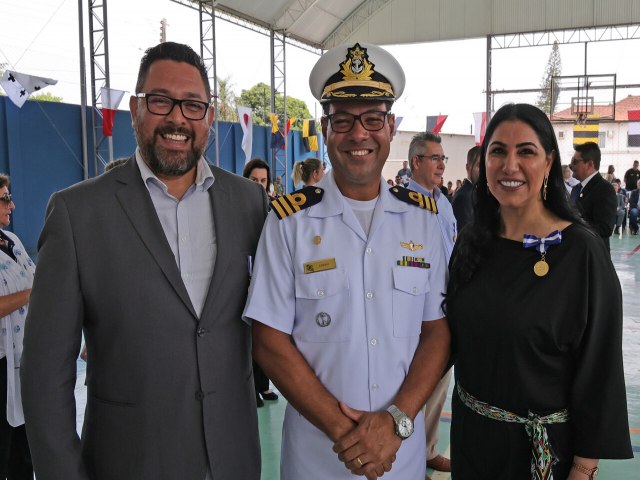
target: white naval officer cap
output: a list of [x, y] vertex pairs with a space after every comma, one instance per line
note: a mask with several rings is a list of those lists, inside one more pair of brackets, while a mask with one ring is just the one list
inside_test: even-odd
[[321, 103], [354, 100], [387, 101], [395, 101], [401, 96], [405, 85], [405, 76], [402, 68], [398, 61], [387, 51], [380, 47], [369, 43], [356, 43], [352, 46], [343, 45], [330, 49], [317, 61], [310, 74], [309, 83], [312, 94]]

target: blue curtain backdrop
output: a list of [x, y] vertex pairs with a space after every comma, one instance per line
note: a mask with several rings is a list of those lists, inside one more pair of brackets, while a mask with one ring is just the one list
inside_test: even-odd
[[[46, 206], [51, 194], [83, 180], [83, 169], [80, 106], [60, 103], [27, 101], [20, 110], [6, 96], [0, 96], [0, 172], [9, 174], [11, 178], [11, 192], [16, 204], [9, 229], [15, 232], [23, 242], [30, 255], [35, 256], [38, 237], [43, 226]], [[219, 149], [220, 167], [241, 175], [245, 160], [245, 155], [241, 148], [242, 130], [238, 123], [219, 122]], [[115, 118], [113, 134], [114, 158], [129, 157], [134, 151], [136, 144], [129, 111], [118, 111]], [[271, 127], [253, 126], [253, 138], [252, 157], [260, 157], [272, 164], [270, 144]], [[289, 174], [294, 162], [321, 154], [321, 152], [305, 152], [300, 130], [289, 133], [289, 146], [287, 162]], [[89, 169], [90, 176], [95, 176], [94, 167], [91, 116], [91, 108], [87, 108]], [[215, 145], [212, 131], [206, 155], [211, 163], [215, 163]], [[293, 190], [292, 180], [282, 178], [288, 182], [288, 192]], [[98, 173], [103, 172], [103, 166], [99, 164]]]

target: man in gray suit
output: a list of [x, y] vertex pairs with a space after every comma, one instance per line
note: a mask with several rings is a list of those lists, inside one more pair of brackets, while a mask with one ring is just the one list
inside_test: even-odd
[[[52, 195], [39, 245], [38, 267], [27, 321], [22, 376], [24, 409], [37, 480], [148, 480], [260, 479], [260, 453], [250, 351], [250, 330], [240, 319], [249, 283], [251, 263], [267, 210], [267, 198], [261, 186], [208, 164], [202, 157], [213, 118], [206, 69], [197, 54], [187, 46], [168, 42], [147, 50], [141, 64], [135, 94], [129, 102], [138, 148], [125, 165]], [[88, 348], [86, 413], [81, 439], [77, 436], [74, 391], [77, 358], [83, 330]]]

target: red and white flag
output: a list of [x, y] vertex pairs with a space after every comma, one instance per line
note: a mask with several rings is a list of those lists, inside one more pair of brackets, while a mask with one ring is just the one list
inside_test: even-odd
[[435, 116], [427, 116], [426, 130], [436, 134], [440, 132], [445, 122], [449, 115], [437, 115]]
[[120, 90], [105, 88], [101, 88], [101, 97], [103, 121], [102, 126], [103, 136], [112, 136], [115, 114], [119, 105], [121, 102], [126, 92]]
[[628, 147], [636, 147], [640, 146], [640, 110], [629, 110], [628, 113]]
[[237, 105], [237, 108], [239, 121], [243, 131], [243, 137], [241, 147], [245, 154], [245, 164], [250, 161], [252, 152], [252, 109], [249, 107]]
[[487, 120], [486, 112], [479, 112], [473, 114], [474, 118], [475, 128], [474, 127], [475, 141], [476, 145], [481, 145], [483, 141], [485, 135], [486, 125], [486, 118]]
[[0, 82], [7, 95], [18, 108], [22, 107], [32, 93], [36, 92], [49, 85], [55, 85], [57, 80], [41, 77], [34, 76], [13, 71], [5, 70]]

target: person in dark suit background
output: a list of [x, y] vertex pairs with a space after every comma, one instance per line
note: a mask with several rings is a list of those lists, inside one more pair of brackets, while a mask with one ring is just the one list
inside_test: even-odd
[[467, 161], [465, 167], [467, 172], [467, 176], [462, 185], [457, 191], [453, 199], [452, 204], [454, 215], [456, 219], [459, 231], [472, 220], [473, 216], [474, 201], [473, 196], [474, 186], [478, 179], [479, 171], [480, 146], [474, 146], [467, 152]]
[[573, 147], [575, 151], [570, 165], [573, 175], [580, 183], [574, 186], [571, 193], [571, 198], [576, 205], [585, 220], [603, 240], [608, 249], [610, 249], [609, 238], [612, 234], [616, 218], [617, 201], [615, 192], [611, 184], [604, 179], [599, 173], [601, 154], [599, 147], [595, 142], [587, 142]]
[[[250, 279], [250, 267], [269, 204], [264, 189], [248, 180], [208, 164], [203, 156], [214, 115], [206, 69], [200, 57], [188, 46], [166, 41], [146, 51], [141, 63], [135, 94], [129, 101], [138, 147], [126, 164], [53, 195], [48, 205], [45, 225], [39, 241], [39, 259], [26, 326], [22, 376], [24, 411], [35, 470], [38, 480], [148, 480], [260, 479], [260, 452], [250, 350], [250, 329], [241, 319]], [[81, 440], [77, 435], [74, 390], [77, 358], [83, 330], [89, 354], [87, 366], [87, 403]]]
[[637, 188], [632, 191], [631, 192], [629, 200], [629, 224], [630, 230], [632, 235], [637, 235], [639, 230], [638, 221], [640, 217], [640, 180], [638, 180], [636, 186]]

